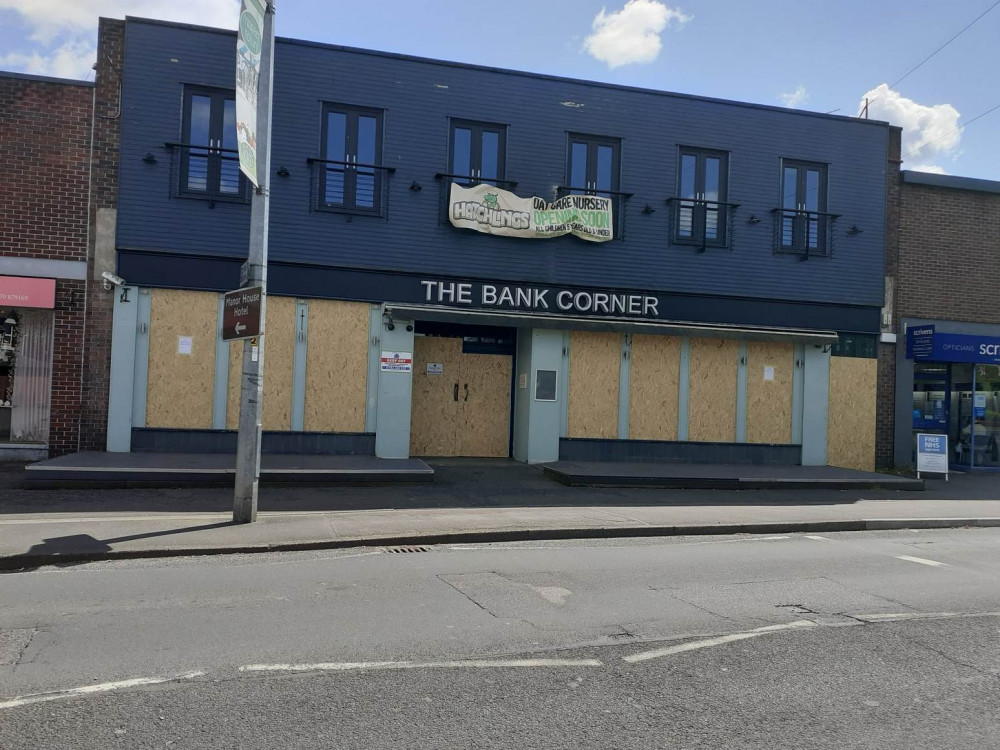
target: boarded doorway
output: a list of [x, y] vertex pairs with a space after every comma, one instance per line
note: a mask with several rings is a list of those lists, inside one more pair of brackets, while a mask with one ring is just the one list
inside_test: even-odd
[[513, 333], [486, 335], [478, 328], [457, 332], [468, 335], [456, 335], [456, 328], [428, 328], [432, 334], [415, 337], [411, 415], [410, 456], [429, 456], [505, 457], [509, 456]]

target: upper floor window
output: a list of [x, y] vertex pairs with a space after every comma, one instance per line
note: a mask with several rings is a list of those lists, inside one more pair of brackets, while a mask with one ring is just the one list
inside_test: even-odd
[[453, 181], [461, 184], [484, 183], [495, 184], [504, 182], [505, 169], [506, 127], [498, 125], [457, 120], [453, 120], [451, 126], [451, 143], [449, 171], [454, 176]]
[[618, 139], [571, 134], [569, 141], [569, 149], [567, 170], [568, 182], [568, 192], [594, 194], [611, 197], [619, 191], [620, 143]]
[[326, 104], [323, 111], [322, 158], [320, 182], [320, 203], [322, 207], [345, 210], [355, 213], [380, 214], [383, 173], [381, 164], [382, 140], [382, 111]]
[[728, 202], [728, 156], [726, 152], [681, 148], [679, 154], [678, 188], [674, 220], [674, 241], [678, 243], [719, 246], [728, 245], [729, 206]]
[[778, 247], [779, 251], [799, 253], [806, 257], [810, 255], [826, 255], [829, 251], [830, 225], [835, 216], [827, 212], [827, 168], [824, 164], [787, 160], [783, 160], [781, 170], [781, 206], [778, 210]]
[[180, 168], [180, 194], [203, 196], [213, 199], [244, 199], [246, 194], [246, 182], [239, 168], [234, 94], [230, 91], [193, 87], [187, 87], [184, 98]]

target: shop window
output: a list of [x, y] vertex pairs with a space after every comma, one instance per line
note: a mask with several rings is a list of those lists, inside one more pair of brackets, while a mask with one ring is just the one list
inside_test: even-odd
[[53, 332], [52, 313], [47, 310], [0, 308], [0, 442], [47, 442], [49, 429]]
[[776, 247], [778, 252], [799, 254], [803, 259], [814, 256], [829, 256], [831, 247], [832, 223], [838, 216], [827, 212], [827, 167], [823, 164], [783, 160], [781, 166], [781, 206], [773, 211], [776, 215]]
[[678, 244], [688, 244], [700, 246], [728, 247], [729, 243], [730, 211], [734, 206], [728, 203], [728, 152], [681, 148], [679, 152], [678, 184], [676, 196], [670, 201], [673, 207], [673, 241]]
[[321, 159], [312, 161], [319, 163], [318, 182], [319, 208], [356, 214], [381, 215], [384, 201], [382, 195], [386, 169], [381, 163], [382, 149], [382, 111], [327, 104], [323, 112], [322, 145]]
[[248, 199], [247, 180], [240, 171], [237, 140], [235, 100], [233, 92], [199, 87], [185, 88], [181, 144], [168, 144], [179, 149], [179, 172], [178, 191], [181, 196], [206, 198], [211, 200], [244, 201]]
[[503, 187], [505, 172], [506, 126], [467, 121], [453, 120], [451, 124], [449, 173], [453, 182], [465, 185], [484, 183]]
[[869, 334], [839, 334], [837, 341], [833, 346], [831, 355], [837, 357], [877, 358], [877, 336]]

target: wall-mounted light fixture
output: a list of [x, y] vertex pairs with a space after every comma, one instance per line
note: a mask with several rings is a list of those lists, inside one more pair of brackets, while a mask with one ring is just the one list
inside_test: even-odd
[[276, 174], [281, 177], [286, 177], [290, 176], [290, 172], [285, 165], [281, 165], [278, 170]]
[[752, 215], [748, 218], [747, 223], [752, 224], [757, 224], [761, 222], [761, 219], [755, 215]]
[[642, 210], [643, 215], [644, 214], [651, 214], [655, 212], [655, 210], [651, 205], [647, 203]]
[[418, 192], [422, 190], [422, 186], [416, 181], [414, 180], [409, 187], [410, 191]]
[[147, 154], [143, 157], [142, 161], [147, 164], [157, 164], [157, 159], [152, 152], [147, 152]]
[[853, 236], [862, 233], [864, 230], [860, 228], [854, 223], [847, 231], [847, 235]]

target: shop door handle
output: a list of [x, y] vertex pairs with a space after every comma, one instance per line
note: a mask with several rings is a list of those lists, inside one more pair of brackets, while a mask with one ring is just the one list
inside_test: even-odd
[[456, 382], [454, 385], [454, 390], [453, 397], [456, 402], [459, 400], [459, 384]]
[[465, 384], [464, 385], [464, 401], [466, 402], [468, 401], [469, 393], [469, 388], [467, 383]]

